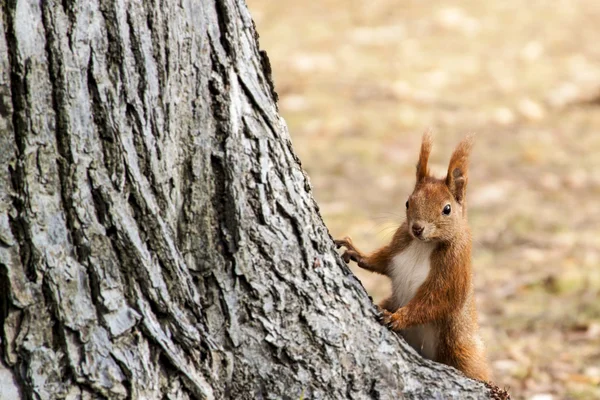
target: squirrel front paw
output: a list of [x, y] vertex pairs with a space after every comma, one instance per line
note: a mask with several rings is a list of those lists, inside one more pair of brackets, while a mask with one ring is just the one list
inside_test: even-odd
[[362, 253], [355, 248], [350, 237], [346, 237], [339, 240], [334, 240], [335, 244], [338, 249], [341, 247], [345, 247], [346, 249], [342, 255], [342, 259], [348, 264], [351, 260], [357, 262], [355, 263], [360, 263], [363, 258]]
[[390, 312], [384, 309], [380, 309], [381, 314], [378, 319], [381, 324], [386, 326], [390, 329], [397, 332], [401, 330], [406, 328], [404, 318], [404, 314], [401, 309], [393, 313]]

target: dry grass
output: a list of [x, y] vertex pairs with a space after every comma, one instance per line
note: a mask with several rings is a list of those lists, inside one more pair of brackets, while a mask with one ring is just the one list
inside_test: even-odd
[[[414, 182], [414, 167], [422, 131], [430, 126], [436, 135], [432, 160], [443, 171], [453, 147], [465, 133], [476, 132], [478, 136], [473, 156], [469, 195], [471, 224], [476, 241], [474, 251], [475, 278], [480, 317], [497, 385], [510, 388], [513, 398], [567, 398], [580, 399], [600, 398], [600, 205], [600, 45], [600, 3], [596, 0], [566, 1], [464, 1], [324, 0], [309, 2], [286, 0], [248, 0], [261, 37], [261, 44], [272, 60], [281, 111], [289, 126], [296, 150], [310, 176], [327, 225], [334, 236], [350, 235], [365, 249], [372, 249], [387, 240], [403, 217], [405, 200]], [[389, 289], [386, 279], [356, 271], [373, 297], [382, 298]]]

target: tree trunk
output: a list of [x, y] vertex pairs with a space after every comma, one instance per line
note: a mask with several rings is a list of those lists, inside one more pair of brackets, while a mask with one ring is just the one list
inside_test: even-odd
[[255, 28], [243, 0], [4, 0], [0, 6], [0, 316], [1, 332], [0, 399], [56, 399], [335, 398], [487, 398], [487, 388], [442, 365], [420, 359], [402, 340], [375, 321], [375, 311], [364, 290], [338, 256], [310, 191], [310, 184], [292, 150], [285, 124], [278, 115], [268, 59], [258, 48]]

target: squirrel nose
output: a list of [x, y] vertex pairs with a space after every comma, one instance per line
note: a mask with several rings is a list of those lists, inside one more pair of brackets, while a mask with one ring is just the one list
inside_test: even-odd
[[419, 236], [423, 233], [424, 229], [422, 226], [416, 223], [412, 225], [412, 230], [415, 236]]

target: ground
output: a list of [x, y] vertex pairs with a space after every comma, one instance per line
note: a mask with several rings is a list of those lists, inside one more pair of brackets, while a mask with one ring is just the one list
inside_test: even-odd
[[[596, 0], [568, 1], [508, 1], [324, 0], [310, 2], [286, 0], [248, 0], [261, 37], [261, 47], [267, 51], [272, 63], [280, 110], [288, 124], [295, 149], [309, 175], [325, 221], [334, 237], [350, 235], [363, 250], [371, 250], [386, 242], [404, 217], [404, 205], [414, 183], [414, 170], [422, 132], [429, 127], [435, 135], [432, 161], [442, 175], [454, 145], [469, 132], [477, 134], [469, 185], [469, 216], [475, 240], [473, 260], [479, 316], [496, 384], [509, 389], [515, 399], [600, 399], [600, 204], [600, 63], [600, 3]], [[390, 288], [387, 280], [352, 268], [376, 300], [385, 297]]]

